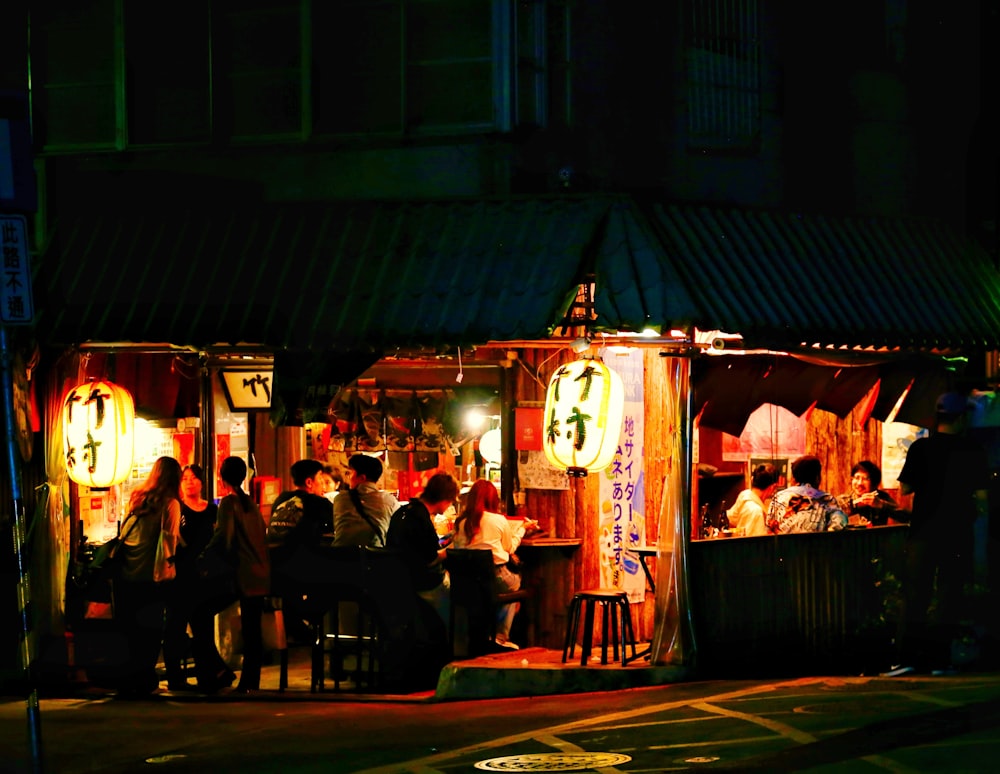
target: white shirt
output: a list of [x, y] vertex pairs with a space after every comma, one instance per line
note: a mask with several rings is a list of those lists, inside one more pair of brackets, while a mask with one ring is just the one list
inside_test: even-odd
[[737, 537], [754, 536], [762, 536], [768, 534], [765, 517], [764, 504], [758, 494], [751, 489], [746, 489], [741, 492], [732, 506], [727, 513], [731, 528]]
[[458, 525], [454, 540], [455, 548], [478, 547], [489, 547], [493, 554], [495, 564], [500, 565], [506, 564], [519, 545], [525, 530], [523, 521], [517, 521], [516, 525], [501, 514], [485, 511], [483, 515], [479, 528], [471, 541], [466, 538], [464, 527], [464, 522]]

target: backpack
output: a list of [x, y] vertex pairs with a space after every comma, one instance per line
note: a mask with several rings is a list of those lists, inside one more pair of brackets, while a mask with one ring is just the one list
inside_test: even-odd
[[297, 496], [292, 496], [273, 508], [270, 520], [266, 532], [268, 547], [276, 547], [284, 545], [301, 521], [304, 511], [302, 499]]

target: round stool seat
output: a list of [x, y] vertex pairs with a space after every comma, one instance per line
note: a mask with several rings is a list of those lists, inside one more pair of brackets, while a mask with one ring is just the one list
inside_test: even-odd
[[618, 661], [618, 649], [621, 642], [621, 665], [626, 666], [629, 660], [626, 656], [626, 647], [631, 644], [633, 660], [636, 656], [636, 644], [632, 626], [627, 591], [615, 588], [592, 588], [576, 592], [570, 605], [562, 658], [563, 664], [574, 655], [582, 610], [584, 614], [583, 636], [581, 646], [581, 666], [587, 666], [592, 649], [595, 609], [600, 604], [602, 616], [601, 664], [606, 665], [608, 661], [608, 648], [609, 634], [613, 647], [614, 660]]
[[621, 598], [627, 599], [627, 592], [621, 589], [607, 588], [596, 588], [592, 589], [577, 591], [574, 596], [585, 599], [606, 600], [613, 600]]

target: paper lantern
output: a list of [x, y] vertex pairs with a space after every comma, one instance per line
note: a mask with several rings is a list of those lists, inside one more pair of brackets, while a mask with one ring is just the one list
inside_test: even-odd
[[599, 359], [585, 358], [562, 366], [553, 374], [547, 389], [544, 413], [543, 446], [547, 458], [554, 466], [565, 469], [570, 476], [585, 476], [588, 472], [604, 470], [611, 464], [617, 450], [624, 409], [624, 389], [620, 376]]
[[107, 488], [126, 479], [132, 468], [134, 444], [134, 404], [131, 394], [123, 388], [106, 381], [93, 381], [77, 386], [68, 392], [63, 403], [63, 426], [65, 463], [69, 477], [76, 483], [94, 488]]
[[500, 464], [502, 460], [502, 436], [500, 428], [494, 428], [484, 433], [479, 440], [479, 450], [482, 457], [486, 462], [494, 464]]

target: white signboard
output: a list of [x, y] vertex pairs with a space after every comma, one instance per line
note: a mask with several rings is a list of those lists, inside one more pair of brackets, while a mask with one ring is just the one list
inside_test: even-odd
[[2, 250], [2, 287], [0, 291], [0, 319], [4, 324], [32, 324], [34, 316], [26, 217], [18, 215], [2, 215], [0, 219], [0, 250]]

